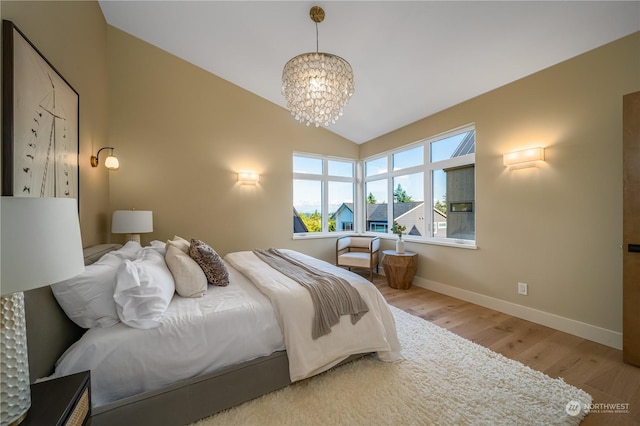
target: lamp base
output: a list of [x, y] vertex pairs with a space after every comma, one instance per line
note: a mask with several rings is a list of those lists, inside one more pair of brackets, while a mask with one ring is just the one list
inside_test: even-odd
[[[27, 410], [20, 417], [16, 419], [11, 423], [7, 426], [17, 426], [21, 424], [26, 418], [29, 413], [27, 408]], [[4, 426], [4, 424], [2, 425]]]
[[0, 317], [1, 324], [0, 345], [0, 368], [2, 372], [2, 380], [0, 384], [0, 391], [2, 395], [0, 402], [0, 426], [16, 425], [23, 421], [26, 416], [31, 405], [30, 390], [30, 382], [28, 361], [25, 314], [24, 309], [24, 295], [21, 291], [1, 298]]
[[138, 243], [142, 242], [141, 241], [140, 238], [140, 234], [125, 234], [125, 244], [130, 241], [134, 241]]

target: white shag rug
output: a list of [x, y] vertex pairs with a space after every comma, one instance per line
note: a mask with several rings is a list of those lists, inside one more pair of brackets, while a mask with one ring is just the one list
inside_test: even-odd
[[198, 426], [231, 425], [474, 425], [575, 425], [580, 423], [586, 413], [584, 407], [589, 407], [592, 401], [589, 394], [558, 379], [553, 379], [518, 362], [505, 357], [419, 318], [392, 307], [403, 352], [403, 360], [393, 363], [380, 362], [372, 356], [345, 365], [204, 419], [194, 424]]

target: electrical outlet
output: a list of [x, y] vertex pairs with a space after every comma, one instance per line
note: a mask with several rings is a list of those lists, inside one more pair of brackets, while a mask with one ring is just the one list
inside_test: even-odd
[[526, 283], [518, 282], [518, 294], [523, 295], [528, 295], [528, 286]]

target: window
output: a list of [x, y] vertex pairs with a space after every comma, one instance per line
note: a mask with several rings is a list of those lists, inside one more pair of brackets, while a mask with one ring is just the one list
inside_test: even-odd
[[294, 153], [293, 158], [293, 234], [321, 233], [345, 231], [353, 231], [355, 219], [354, 211], [355, 175], [355, 161], [351, 160], [332, 158], [309, 154], [300, 154]]
[[475, 126], [468, 126], [393, 151], [384, 155], [365, 160], [364, 195], [366, 207], [365, 229], [370, 232], [389, 233], [394, 220], [406, 227], [405, 233], [411, 239], [458, 244], [475, 244]]

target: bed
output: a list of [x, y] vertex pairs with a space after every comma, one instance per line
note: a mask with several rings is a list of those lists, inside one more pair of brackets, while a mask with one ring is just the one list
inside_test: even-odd
[[[288, 278], [266, 265], [267, 270], [253, 251], [228, 254], [223, 261], [228, 271], [230, 285], [222, 287], [209, 286], [204, 297], [195, 299], [173, 296], [160, 327], [147, 330], [134, 329], [120, 322], [109, 326], [85, 329], [77, 325], [62, 309], [54, 296], [50, 286], [26, 292], [25, 297], [30, 374], [32, 380], [86, 370], [92, 370], [92, 425], [129, 424], [177, 425], [189, 423], [275, 390], [324, 371], [336, 365], [375, 353], [381, 360], [392, 361], [400, 357], [400, 349], [390, 312], [379, 292], [365, 279], [340, 268], [293, 251], [285, 251], [289, 255], [312, 265], [319, 270], [333, 273], [349, 280], [364, 297], [370, 309], [356, 324], [349, 324], [348, 316], [344, 316], [329, 334], [320, 338], [320, 346], [314, 347], [316, 339], [299, 335], [310, 327], [310, 323], [296, 319], [300, 312], [310, 310], [303, 300], [290, 309], [285, 301], [268, 299], [271, 286], [285, 285], [286, 293], [296, 293], [304, 299], [304, 289], [292, 287]], [[247, 320], [234, 316], [215, 320], [202, 330], [213, 327], [228, 328], [229, 323], [241, 323], [239, 328], [250, 329], [259, 328], [261, 337], [250, 340], [259, 340], [244, 361], [238, 361], [231, 350], [223, 350], [209, 356], [217, 361], [206, 365], [195, 365], [196, 360], [206, 358], [206, 349], [189, 346], [181, 347], [180, 340], [165, 345], [163, 358], [176, 359], [176, 351], [182, 350], [181, 365], [158, 368], [172, 373], [149, 385], [147, 379], [141, 379], [141, 385], [122, 394], [105, 395], [101, 387], [106, 371], [114, 371], [113, 364], [121, 365], [115, 355], [104, 356], [105, 348], [113, 348], [115, 340], [106, 340], [106, 346], [99, 347], [102, 337], [119, 335], [146, 346], [145, 339], [160, 329], [180, 330], [178, 319], [186, 314], [207, 316], [220, 310], [235, 311], [238, 306], [248, 304], [250, 312], [264, 310], [267, 316], [274, 315], [273, 322], [260, 317]], [[344, 348], [326, 342], [351, 341], [344, 330], [355, 328], [358, 334], [365, 334], [378, 326], [378, 336], [363, 344], [350, 343]], [[103, 245], [86, 251], [88, 265], [116, 247]], [[286, 315], [292, 315], [299, 327], [283, 326]], [[252, 280], [261, 277], [268, 287], [258, 288]], [[146, 364], [121, 369], [126, 375]], [[144, 355], [134, 353], [130, 358], [140, 360]], [[235, 339], [232, 332], [224, 341]], [[239, 293], [243, 302], [236, 302]], [[203, 330], [191, 333], [203, 335]], [[96, 351], [87, 357], [89, 350]], [[298, 340], [297, 346], [290, 341]]]

